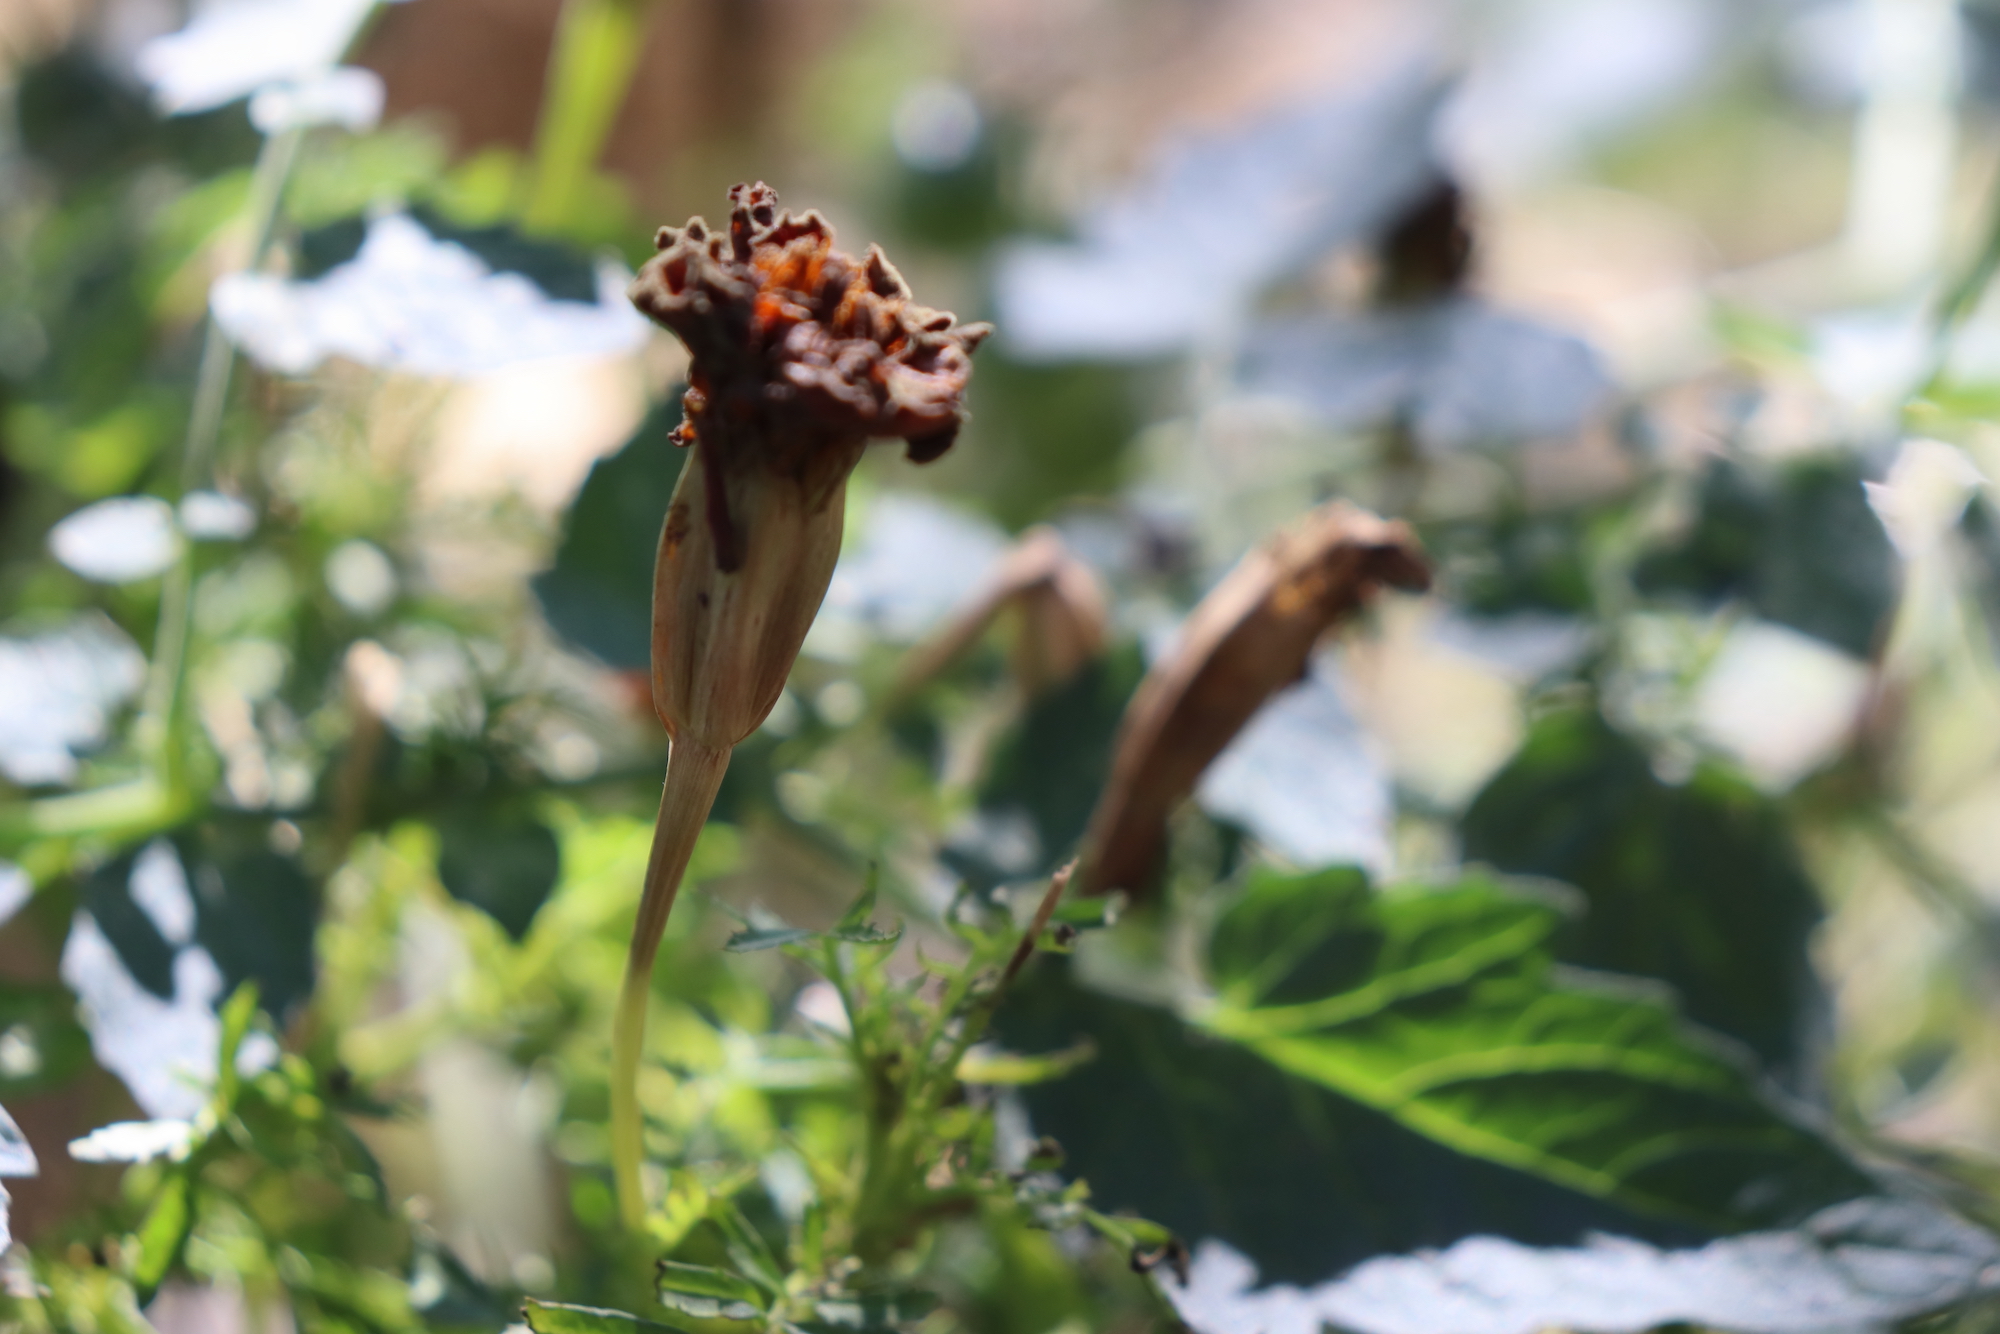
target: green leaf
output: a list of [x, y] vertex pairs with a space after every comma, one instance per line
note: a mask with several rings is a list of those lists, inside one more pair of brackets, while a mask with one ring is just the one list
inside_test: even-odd
[[184, 1249], [194, 1221], [194, 1186], [191, 1171], [183, 1167], [170, 1172], [159, 1189], [137, 1233], [138, 1251], [131, 1270], [132, 1283], [144, 1300], [149, 1299], [177, 1263]]
[[1126, 644], [1087, 664], [1074, 678], [1031, 702], [1017, 729], [1000, 741], [977, 797], [982, 813], [994, 820], [1017, 822], [1023, 815], [1034, 832], [1034, 858], [1021, 865], [991, 846], [960, 842], [945, 849], [945, 863], [981, 891], [1015, 880], [1047, 876], [1074, 853], [1109, 771], [1111, 746], [1127, 704], [1146, 668], [1138, 647]]
[[819, 938], [821, 933], [787, 926], [753, 927], [732, 934], [722, 947], [729, 952], [744, 953], [755, 952], [789, 945], [800, 944]]
[[785, 1272], [766, 1240], [734, 1201], [726, 1198], [717, 1201], [710, 1209], [709, 1219], [723, 1234], [729, 1258], [753, 1282], [762, 1286], [774, 1295], [784, 1288]]
[[318, 887], [296, 860], [270, 850], [268, 820], [218, 816], [178, 832], [173, 838], [197, 904], [196, 942], [211, 953], [229, 988], [254, 981], [264, 1009], [281, 1023], [311, 995], [316, 974], [315, 935], [319, 905]]
[[663, 521], [685, 457], [667, 438], [682, 416], [677, 395], [669, 395], [653, 408], [628, 442], [617, 453], [594, 464], [569, 512], [552, 567], [531, 582], [547, 622], [560, 636], [614, 668], [643, 671], [650, 661], [652, 572]]
[[505, 929], [513, 940], [521, 940], [559, 879], [562, 861], [556, 835], [542, 822], [527, 812], [489, 807], [460, 812], [439, 822], [439, 880], [454, 898], [481, 908]]
[[535, 1334], [680, 1334], [676, 1327], [645, 1320], [628, 1314], [604, 1309], [544, 1302], [528, 1299], [523, 1312], [529, 1328]]
[[1164, 1009], [1105, 996], [1076, 986], [1067, 960], [1052, 960], [1020, 979], [997, 1018], [1001, 1039], [1013, 1048], [1044, 1049], [1084, 1036], [1094, 1041], [1100, 1056], [1065, 1078], [1021, 1090], [1035, 1130], [1059, 1142], [1067, 1171], [1089, 1184], [1092, 1206], [1107, 1213], [1131, 1211], [1189, 1240], [1220, 1239], [1257, 1262], [1265, 1282], [1313, 1282], [1374, 1255], [1443, 1246], [1470, 1234], [1502, 1235], [1533, 1244], [1563, 1244], [1589, 1229], [1668, 1240], [1629, 1212], [1523, 1173], [1459, 1154], [1382, 1114], [1283, 1071], [1241, 1045], [1204, 1035]]
[[660, 1260], [656, 1279], [660, 1304], [690, 1316], [736, 1320], [750, 1320], [760, 1317], [769, 1304], [762, 1287], [724, 1269]]
[[536, 131], [532, 182], [524, 217], [530, 227], [546, 231], [566, 223], [624, 98], [645, 41], [645, 20], [652, 7], [643, 0], [567, 0], [561, 12]]
[[873, 924], [868, 924], [852, 927], [837, 927], [825, 933], [829, 937], [843, 942], [862, 945], [879, 946], [893, 945], [901, 939], [904, 931], [903, 924], [899, 921], [893, 928], [885, 929]]
[[873, 911], [878, 896], [879, 882], [879, 865], [870, 865], [865, 888], [831, 930], [835, 933], [865, 927]]
[[1814, 636], [1864, 658], [1871, 653], [1898, 594], [1898, 565], [1885, 531], [1867, 504], [1861, 461], [1846, 454], [1797, 459], [1778, 468], [1759, 468], [1731, 458], [1716, 458], [1701, 482], [1698, 520], [1684, 536], [1644, 556], [1634, 571], [1640, 589], [1657, 594], [1683, 593], [1707, 600], [1743, 598], [1762, 616]]
[[840, 919], [824, 934], [830, 938], [848, 943], [867, 945], [894, 945], [903, 935], [903, 925], [899, 921], [893, 929], [885, 930], [869, 921], [877, 900], [879, 884], [879, 864], [870, 866], [866, 887]]
[[246, 981], [237, 986], [220, 1011], [220, 1037], [217, 1071], [216, 1099], [224, 1108], [234, 1105], [242, 1078], [237, 1063], [238, 1054], [258, 1011], [258, 989], [255, 983]]
[[1058, 905], [1050, 917], [1051, 925], [1068, 925], [1080, 930], [1111, 927], [1116, 924], [1130, 900], [1123, 891], [1113, 891], [1107, 894], [1068, 900]]
[[802, 1322], [800, 1327], [808, 1330], [889, 1331], [923, 1319], [938, 1308], [940, 1301], [936, 1294], [918, 1289], [888, 1289], [821, 1300], [815, 1306], [816, 1320]]
[[77, 1021], [75, 996], [62, 984], [32, 985], [0, 983], [0, 1033], [8, 1034], [10, 1044], [18, 1042], [17, 1057], [0, 1076], [0, 1103], [60, 1086], [91, 1062], [91, 1047], [88, 1031]]
[[983, 1052], [976, 1048], [967, 1052], [958, 1065], [955, 1076], [961, 1083], [986, 1086], [1022, 1086], [1060, 1078], [1096, 1057], [1095, 1045], [1087, 1039], [1055, 1052], [1029, 1056], [1003, 1052]]
[[[1235, 1039], [1285, 1070], [1380, 1111], [1450, 1147], [1649, 1212], [1720, 1229], [1783, 1223], [1868, 1189], [1868, 1181], [1820, 1139], [1786, 1120], [1760, 1098], [1748, 1067], [1720, 1045], [1682, 1025], [1665, 997], [1625, 980], [1557, 972], [1547, 944], [1566, 914], [1553, 895], [1475, 873], [1444, 887], [1399, 887], [1326, 913], [1315, 890], [1325, 878], [1257, 874], [1217, 930], [1211, 960], [1227, 1000], [1201, 1020], [1208, 1030]], [[1243, 938], [1283, 933], [1289, 922], [1299, 964], [1262, 1001], [1244, 1003]]]
[[1335, 927], [1356, 922], [1371, 891], [1365, 873], [1352, 868], [1333, 868], [1293, 878], [1259, 877], [1257, 892], [1244, 895], [1218, 923], [1210, 943], [1211, 966], [1218, 986], [1236, 1003], [1281, 1002], [1326, 994], [1328, 988], [1367, 974], [1379, 947], [1379, 939], [1357, 930], [1336, 931]]
[[1579, 888], [1588, 902], [1588, 913], [1564, 934], [1557, 953], [1567, 963], [1664, 980], [1680, 994], [1693, 1020], [1744, 1041], [1767, 1062], [1792, 1060], [1819, 992], [1807, 945], [1821, 914], [1819, 896], [1807, 876], [1780, 812], [1770, 800], [1719, 770], [1704, 768], [1683, 786], [1666, 785], [1655, 775], [1647, 752], [1590, 710], [1566, 710], [1541, 718], [1515, 757], [1473, 802], [1461, 824], [1465, 856], [1514, 873], [1548, 876]]

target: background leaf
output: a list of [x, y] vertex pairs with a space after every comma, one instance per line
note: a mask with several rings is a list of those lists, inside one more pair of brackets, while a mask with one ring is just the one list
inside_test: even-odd
[[1547, 876], [1578, 887], [1590, 909], [1564, 937], [1559, 954], [1568, 962], [1667, 981], [1680, 995], [1692, 1019], [1745, 1042], [1767, 1061], [1785, 1063], [1799, 1056], [1805, 1021], [1818, 1003], [1819, 988], [1807, 952], [1808, 937], [1821, 916], [1820, 902], [1775, 805], [1718, 769], [1704, 768], [1680, 787], [1659, 780], [1645, 751], [1590, 710], [1569, 709], [1542, 717], [1514, 758], [1475, 799], [1460, 823], [1465, 857], [1509, 872]]
[[533, 587], [545, 617], [558, 634], [613, 667], [643, 671], [650, 661], [652, 569], [661, 528], [684, 459], [667, 437], [680, 421], [679, 394], [670, 394], [653, 408], [631, 439], [617, 453], [594, 463], [571, 509], [552, 567], [534, 578]]

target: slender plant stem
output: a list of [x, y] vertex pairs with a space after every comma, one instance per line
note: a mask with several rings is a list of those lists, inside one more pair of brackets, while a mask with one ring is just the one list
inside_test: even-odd
[[623, 104], [642, 49], [651, 0], [566, 0], [561, 12], [535, 138], [534, 156], [522, 218], [529, 229], [544, 230], [559, 226], [574, 206], [576, 191], [598, 159], [616, 113]]
[[637, 1230], [644, 1225], [645, 1207], [640, 1178], [643, 1139], [637, 1087], [653, 965], [663, 932], [695, 845], [715, 799], [730, 758], [730, 750], [678, 739], [672, 746], [642, 896], [633, 931], [624, 982], [614, 1020], [611, 1080], [611, 1130], [614, 1173], [621, 1214], [627, 1227]]
[[[178, 740], [192, 606], [193, 550], [186, 542], [163, 580], [159, 617], [140, 728], [155, 771], [168, 793], [178, 793], [185, 779], [182, 750]], [[207, 326], [181, 464], [180, 488], [183, 493], [202, 487], [209, 479], [234, 367], [235, 351], [212, 314]], [[285, 188], [297, 156], [303, 131], [287, 130], [266, 138], [255, 165], [245, 214], [251, 230], [250, 269], [259, 268], [273, 237]]]

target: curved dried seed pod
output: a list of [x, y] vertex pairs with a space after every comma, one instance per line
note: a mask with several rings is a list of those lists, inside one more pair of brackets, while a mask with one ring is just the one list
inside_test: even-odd
[[1022, 625], [1012, 653], [1015, 678], [1030, 698], [1067, 681], [1104, 650], [1109, 621], [1108, 597], [1096, 574], [1070, 551], [1054, 528], [1039, 526], [1027, 530], [1004, 556], [979, 592], [940, 630], [909, 652], [892, 693], [901, 698], [915, 691], [965, 653], [1009, 608], [1018, 608]]
[[1151, 888], [1169, 816], [1193, 791], [1204, 769], [1242, 729], [1268, 697], [1299, 679], [1321, 634], [1356, 613], [1383, 585], [1414, 591], [1429, 587], [1429, 570], [1408, 527], [1337, 502], [1324, 506], [1243, 559], [1195, 608], [1170, 656], [1151, 670], [1128, 707], [1115, 742], [1111, 776], [1087, 831], [1083, 861], [1083, 893], [1122, 889], [1140, 896]]

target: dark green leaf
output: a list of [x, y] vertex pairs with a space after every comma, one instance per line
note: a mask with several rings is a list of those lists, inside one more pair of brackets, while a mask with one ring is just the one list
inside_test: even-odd
[[1709, 768], [1678, 788], [1660, 781], [1642, 747], [1618, 734], [1593, 711], [1568, 710], [1540, 719], [1514, 759], [1489, 784], [1465, 814], [1461, 829], [1465, 855], [1509, 872], [1547, 876], [1575, 886], [1586, 896], [1590, 910], [1564, 938], [1559, 955], [1570, 963], [1664, 980], [1678, 991], [1692, 1019], [1747, 1042], [1766, 1061], [1791, 1061], [1819, 988], [1806, 950], [1821, 907], [1778, 809], [1748, 786]]
[[0, 1076], [0, 1102], [62, 1085], [91, 1060], [90, 1035], [76, 1019], [76, 1000], [66, 987], [56, 984], [44, 985], [0, 984], [0, 1037], [18, 1053]]
[[817, 1321], [807, 1322], [806, 1328], [816, 1327], [835, 1330], [876, 1332], [890, 1331], [923, 1319], [940, 1305], [939, 1299], [933, 1292], [911, 1289], [895, 1289], [849, 1295], [820, 1301], [815, 1306]]
[[709, 1220], [722, 1232], [730, 1260], [753, 1281], [775, 1294], [784, 1287], [785, 1273], [769, 1243], [734, 1200], [717, 1201], [710, 1209]]
[[311, 995], [315, 976], [314, 936], [319, 906], [317, 887], [295, 859], [271, 851], [268, 840], [269, 822], [257, 819], [218, 819], [182, 830], [172, 839], [187, 874], [197, 907], [196, 942], [208, 950], [222, 972], [227, 988], [254, 981], [264, 1008], [281, 1022]]
[[438, 867], [439, 880], [454, 898], [481, 908], [519, 942], [560, 878], [560, 848], [555, 834], [543, 823], [526, 812], [495, 806], [459, 813], [439, 822], [440, 849]]
[[131, 893], [131, 878], [141, 850], [137, 849], [103, 864], [86, 876], [79, 887], [79, 902], [113, 946], [132, 978], [155, 996], [170, 1000], [174, 993], [173, 962], [177, 947], [165, 938]]
[[1871, 654], [1897, 596], [1897, 564], [1884, 528], [1867, 505], [1859, 459], [1842, 455], [1801, 460], [1777, 469], [1762, 469], [1731, 458], [1716, 459], [1704, 476], [1699, 495], [1700, 513], [1692, 529], [1676, 542], [1647, 554], [1634, 572], [1641, 590], [1656, 593], [1680, 592], [1704, 599], [1744, 598], [1761, 616], [1822, 639], [1860, 657]]
[[1168, 1011], [1104, 996], [1075, 986], [1066, 961], [1049, 961], [1019, 981], [998, 1017], [999, 1039], [1016, 1050], [1049, 1050], [1083, 1037], [1095, 1042], [1098, 1058], [1063, 1079], [1022, 1089], [1034, 1130], [1060, 1143], [1067, 1171], [1090, 1184], [1092, 1206], [1106, 1212], [1131, 1210], [1192, 1241], [1221, 1239], [1255, 1260], [1266, 1282], [1314, 1282], [1377, 1254], [1443, 1246], [1468, 1235], [1493, 1234], [1542, 1245], [1571, 1243], [1592, 1230], [1680, 1243], [1705, 1234], [1653, 1220], [1521, 1172], [1452, 1151], [1384, 1114], [1281, 1070], [1248, 1049], [1192, 1029]]
[[978, 794], [981, 811], [989, 822], [1024, 821], [1033, 838], [1023, 860], [1016, 851], [973, 840], [956, 842], [945, 850], [946, 864], [982, 890], [1013, 880], [1045, 876], [1073, 855], [1109, 770], [1111, 744], [1127, 704], [1146, 668], [1137, 646], [1125, 645], [1088, 664], [1075, 678], [1032, 702], [1017, 729], [1000, 743]]
[[759, 1317], [768, 1305], [768, 1298], [758, 1285], [722, 1269], [661, 1260], [658, 1264], [657, 1285], [660, 1304], [690, 1316], [736, 1320], [750, 1320]]
[[561, 636], [613, 667], [644, 671], [650, 662], [652, 573], [660, 532], [684, 456], [667, 438], [680, 419], [678, 395], [670, 395], [655, 408], [619, 452], [594, 464], [570, 511], [553, 566], [533, 579], [534, 590], [550, 626]]
[[838, 926], [824, 934], [834, 939], [849, 943], [865, 945], [892, 945], [899, 941], [903, 934], [903, 924], [899, 921], [893, 928], [885, 929], [873, 924], [866, 924], [850, 927]]
[[870, 866], [865, 888], [834, 926], [834, 932], [862, 927], [866, 925], [877, 901], [879, 885], [879, 866]]
[[1210, 944], [1210, 959], [1218, 985], [1238, 1003], [1280, 1003], [1322, 996], [1369, 976], [1382, 943], [1380, 937], [1354, 927], [1365, 918], [1370, 889], [1365, 873], [1353, 868], [1334, 868], [1291, 879], [1259, 874], [1253, 892], [1247, 893], [1219, 920]]
[[1317, 878], [1267, 875], [1255, 877], [1216, 935], [1227, 943], [1231, 919], [1248, 918], [1269, 934], [1291, 921], [1303, 955], [1323, 968], [1321, 987], [1304, 967], [1287, 974], [1285, 1000], [1234, 1001], [1244, 986], [1231, 954], [1213, 960], [1229, 999], [1202, 1021], [1290, 1072], [1379, 1110], [1453, 1148], [1651, 1213], [1721, 1230], [1790, 1223], [1814, 1210], [1865, 1192], [1869, 1182], [1821, 1140], [1784, 1119], [1762, 1100], [1746, 1067], [1711, 1040], [1682, 1026], [1664, 998], [1618, 979], [1554, 972], [1547, 941], [1562, 923], [1562, 904], [1548, 895], [1473, 874], [1445, 887], [1398, 887], [1330, 916], [1313, 899]]

